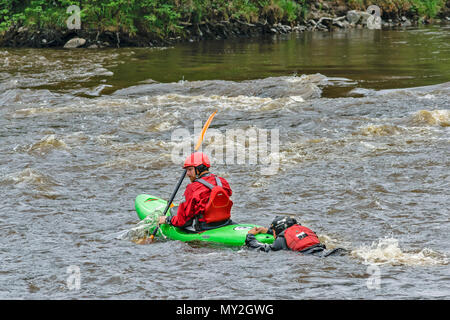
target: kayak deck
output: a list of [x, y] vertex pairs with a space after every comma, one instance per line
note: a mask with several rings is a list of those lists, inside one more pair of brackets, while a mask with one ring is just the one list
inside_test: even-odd
[[[173, 240], [185, 241], [204, 241], [220, 243], [235, 246], [243, 246], [245, 243], [246, 236], [249, 230], [254, 227], [260, 227], [259, 225], [251, 224], [234, 224], [210, 230], [203, 231], [197, 233], [193, 232], [169, 225], [165, 224], [161, 225], [157, 235], [163, 235]], [[138, 217], [142, 220], [151, 215], [161, 215], [167, 205], [167, 201], [157, 197], [146, 194], [141, 194], [136, 197], [135, 206]], [[274, 239], [272, 235], [266, 234], [257, 234], [256, 239], [263, 243], [273, 243]], [[169, 209], [166, 215], [170, 215], [170, 209]]]

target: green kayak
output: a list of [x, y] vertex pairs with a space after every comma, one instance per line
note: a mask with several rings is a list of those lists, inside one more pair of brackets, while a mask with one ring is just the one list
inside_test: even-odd
[[[254, 227], [259, 227], [259, 225], [249, 224], [234, 224], [210, 230], [199, 232], [197, 233], [176, 227], [164, 224], [160, 226], [157, 236], [164, 236], [170, 239], [186, 242], [187, 241], [202, 241], [211, 242], [234, 246], [243, 246], [245, 243], [246, 236], [249, 230]], [[148, 216], [153, 216], [159, 212], [162, 213], [167, 205], [167, 201], [151, 195], [141, 194], [136, 197], [135, 206], [138, 216], [142, 221]], [[266, 234], [257, 234], [256, 239], [263, 243], [273, 243], [274, 239], [272, 235]], [[170, 216], [170, 208], [166, 214]], [[149, 232], [151, 233], [154, 229], [154, 226]]]

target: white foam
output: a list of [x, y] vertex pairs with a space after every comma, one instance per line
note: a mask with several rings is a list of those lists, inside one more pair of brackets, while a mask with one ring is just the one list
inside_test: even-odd
[[365, 264], [372, 264], [381, 265], [385, 264], [415, 266], [444, 265], [448, 265], [448, 259], [445, 254], [438, 253], [430, 249], [426, 248], [423, 249], [418, 252], [405, 252], [400, 248], [398, 239], [393, 238], [384, 238], [377, 241], [368, 246], [363, 245], [359, 248], [352, 251], [351, 255], [359, 259], [362, 259]]

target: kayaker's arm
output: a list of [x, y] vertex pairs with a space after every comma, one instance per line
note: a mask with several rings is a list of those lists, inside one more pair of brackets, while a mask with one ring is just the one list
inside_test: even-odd
[[253, 249], [257, 249], [260, 251], [269, 252], [271, 249], [269, 244], [264, 244], [256, 240], [255, 235], [248, 233], [245, 240], [245, 244], [248, 248]]
[[248, 233], [246, 237], [245, 244], [248, 247], [252, 249], [257, 249], [257, 250], [266, 252], [273, 251], [288, 249], [285, 238], [283, 237], [279, 237], [275, 240], [273, 244], [264, 244], [260, 242], [256, 239], [255, 235], [251, 233]]
[[194, 187], [193, 182], [186, 187], [184, 194], [185, 200], [179, 204], [176, 214], [171, 215], [170, 224], [176, 227], [182, 227], [190, 220], [195, 217], [195, 212], [199, 212], [196, 206], [199, 202], [198, 196], [194, 195]]

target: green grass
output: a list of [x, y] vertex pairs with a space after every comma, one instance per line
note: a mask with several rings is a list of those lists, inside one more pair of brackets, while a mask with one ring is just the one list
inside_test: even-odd
[[387, 13], [391, 13], [395, 14], [399, 16], [409, 13], [417, 15], [421, 18], [434, 18], [445, 5], [446, 0], [350, 0], [346, 1], [349, 6], [356, 9], [363, 10], [372, 4], [377, 5], [381, 8], [383, 12]]
[[0, 0], [0, 31], [6, 30], [12, 25], [21, 25], [32, 28], [65, 28], [66, 21], [70, 14], [66, 13], [66, 8], [73, 4], [80, 6], [81, 10], [81, 16], [82, 28], [126, 32], [132, 35], [140, 31], [165, 37], [182, 33], [183, 23], [198, 23], [208, 21], [217, 21], [235, 19], [250, 22], [257, 22], [269, 8], [278, 12], [275, 16], [275, 22], [295, 22], [306, 0], [297, 1], [291, 0], [158, 0], [87, 0], [83, 1], [61, 0], [27, 0], [23, 1], [13, 0]]
[[432, 18], [436, 16], [443, 7], [445, 4], [445, 0], [410, 0], [413, 10], [415, 10], [417, 14], [423, 17], [427, 17]]

